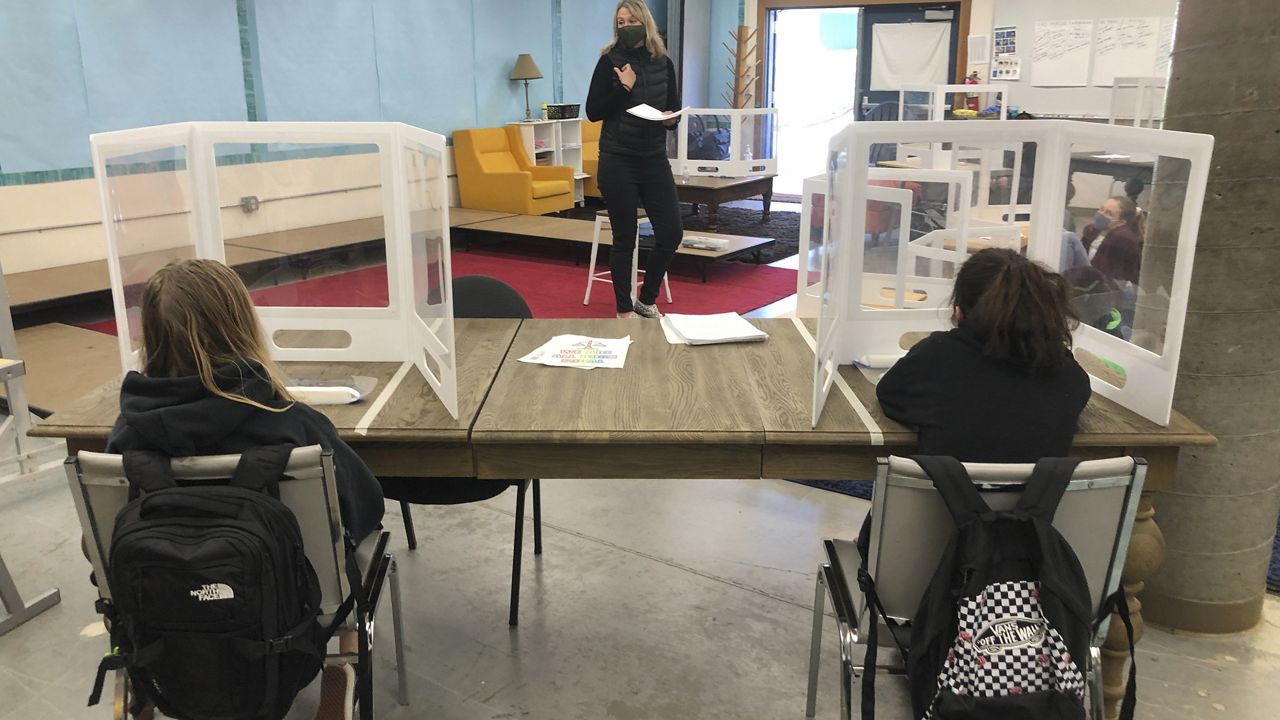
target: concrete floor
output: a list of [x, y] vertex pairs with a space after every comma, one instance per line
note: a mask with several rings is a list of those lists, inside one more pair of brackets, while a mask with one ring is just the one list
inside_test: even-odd
[[[545, 554], [535, 562], [528, 526], [521, 626], [513, 630], [506, 625], [514, 491], [480, 504], [416, 509], [420, 549], [408, 553], [394, 507], [386, 515], [404, 584], [411, 707], [394, 705], [390, 624], [379, 624], [378, 717], [459, 720], [510, 718], [762, 718], [802, 718], [815, 568], [820, 558], [820, 537], [853, 534], [867, 508], [863, 501], [782, 481], [645, 481], [543, 480]], [[0, 548], [23, 593], [31, 595], [57, 585], [62, 604], [0, 639], [0, 719], [108, 717], [106, 707], [84, 708], [97, 660], [106, 647], [78, 544], [79, 530], [60, 468], [0, 486]], [[1249, 634], [1203, 639], [1149, 630], [1139, 652], [1139, 718], [1273, 718], [1280, 703], [1280, 600], [1268, 598], [1265, 622]], [[836, 650], [828, 622], [818, 718], [837, 717]], [[880, 682], [880, 718], [907, 718], [905, 689], [898, 677]], [[301, 695], [290, 718], [309, 718], [316, 698], [312, 690]]]

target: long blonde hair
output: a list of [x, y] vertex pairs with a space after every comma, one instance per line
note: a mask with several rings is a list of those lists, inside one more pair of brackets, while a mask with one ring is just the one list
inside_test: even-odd
[[633, 17], [640, 20], [642, 26], [645, 30], [645, 47], [653, 59], [667, 57], [667, 49], [665, 43], [657, 31], [656, 23], [644, 0], [621, 0], [617, 5], [612, 19], [613, 25], [613, 40], [602, 49], [602, 55], [608, 53], [616, 47], [619, 41], [616, 22], [618, 9], [627, 8]]
[[[271, 359], [247, 289], [238, 275], [224, 264], [212, 259], [177, 260], [158, 270], [148, 281], [143, 291], [141, 312], [143, 333], [141, 353], [142, 373], [150, 377], [178, 377], [198, 375], [207, 391], [217, 396], [273, 412], [285, 411], [293, 401], [281, 379], [280, 371]], [[251, 368], [253, 363], [262, 368], [277, 397], [286, 403], [283, 407], [272, 407], [237, 393], [230, 393], [217, 386], [213, 369], [230, 364]]]

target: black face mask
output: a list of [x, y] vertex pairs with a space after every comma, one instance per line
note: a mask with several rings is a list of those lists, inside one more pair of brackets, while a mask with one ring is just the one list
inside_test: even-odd
[[634, 48], [645, 40], [646, 34], [644, 27], [637, 25], [629, 25], [617, 27], [616, 31], [619, 43], [622, 47], [627, 49]]

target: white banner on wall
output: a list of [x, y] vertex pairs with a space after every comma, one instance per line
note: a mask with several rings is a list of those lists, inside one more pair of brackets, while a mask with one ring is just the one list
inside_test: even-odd
[[906, 85], [946, 83], [950, 52], [950, 23], [890, 23], [873, 25], [871, 68], [871, 90], [896, 90]]

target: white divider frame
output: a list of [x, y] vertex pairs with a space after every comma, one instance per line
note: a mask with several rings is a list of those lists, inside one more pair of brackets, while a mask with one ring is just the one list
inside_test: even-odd
[[[400, 123], [278, 122], [192, 122], [95, 134], [90, 139], [107, 239], [107, 255], [123, 370], [136, 369], [137, 360], [126, 302], [117, 222], [124, 220], [114, 203], [106, 166], [111, 159], [176, 146], [186, 147], [186, 170], [175, 171], [175, 176], [185, 173], [190, 189], [190, 232], [194, 256], [226, 262], [214, 150], [215, 144], [302, 143], [377, 145], [380, 175], [387, 265], [388, 306], [384, 307], [257, 307], [257, 311], [269, 343], [272, 359], [283, 361], [364, 362], [368, 361], [413, 362], [453, 416], [457, 416], [457, 374], [452, 305], [445, 141], [443, 136]], [[430, 188], [427, 203], [439, 209], [438, 240], [412, 234], [405, 152], [410, 148], [438, 159], [438, 181]], [[273, 337], [280, 330], [342, 330], [351, 336], [347, 347], [281, 347]], [[437, 242], [436, 293], [414, 285], [427, 278], [415, 273], [414, 262], [429, 257], [427, 242]], [[414, 303], [418, 297], [433, 299], [429, 303]]]
[[[1168, 78], [1155, 76], [1138, 76], [1136, 77], [1118, 77], [1114, 79], [1110, 101], [1108, 124], [1115, 125], [1118, 119], [1132, 118], [1132, 126], [1139, 127], [1155, 128], [1162, 118]], [[1128, 108], [1131, 114], [1125, 114]]]
[[[820, 263], [825, 247], [828, 230], [825, 223], [825, 211], [826, 197], [829, 181], [826, 173], [803, 179], [799, 237], [798, 242], [797, 298], [796, 317], [802, 318], [817, 317], [819, 304], [821, 300], [821, 283], [809, 283], [809, 275], [815, 267], [814, 260]], [[818, 197], [823, 198], [824, 218], [822, 225], [821, 239], [818, 245], [811, 247], [813, 204]], [[816, 251], [817, 255], [813, 258], [809, 257]]]
[[[756, 175], [777, 174], [777, 108], [690, 108], [686, 113], [677, 129], [677, 156], [669, 159], [674, 175], [719, 177], [746, 177]], [[689, 124], [695, 115], [727, 116], [730, 121], [730, 142], [727, 160], [710, 160], [688, 159]], [[774, 148], [773, 157], [743, 159], [742, 154], [752, 140], [744, 137], [743, 127], [748, 118], [767, 119], [768, 144]], [[759, 146], [753, 143], [749, 146], [758, 150]]]
[[922, 84], [904, 85], [898, 92], [899, 120], [905, 117], [906, 93], [927, 93], [930, 97], [928, 105], [929, 112], [928, 120], [936, 121], [945, 119], [945, 111], [950, 107], [948, 100], [951, 95], [957, 93], [973, 94], [978, 93], [999, 93], [999, 98], [996, 103], [1000, 108], [997, 120], [1007, 120], [1007, 109], [1010, 104], [1009, 99], [1010, 85], [1006, 83], [984, 83], [980, 84], [942, 84], [938, 85]]
[[864, 356], [901, 353], [900, 340], [903, 333], [942, 330], [950, 327], [950, 308], [873, 310], [850, 300], [863, 297], [863, 260], [862, 243], [868, 180], [884, 171], [866, 167], [872, 143], [1038, 143], [1026, 255], [1057, 271], [1060, 259], [1066, 191], [1071, 169], [1071, 152], [1075, 145], [1126, 151], [1136, 156], [1178, 158], [1191, 162], [1185, 187], [1162, 352], [1155, 353], [1081, 323], [1074, 335], [1074, 347], [1120, 364], [1127, 372], [1123, 388], [1091, 375], [1092, 390], [1163, 426], [1170, 418], [1197, 235], [1214, 139], [1208, 135], [1057, 120], [1002, 124], [925, 121], [854, 123], [833, 137], [830, 143], [831, 168], [822, 272], [812, 418], [816, 426], [837, 367]]

